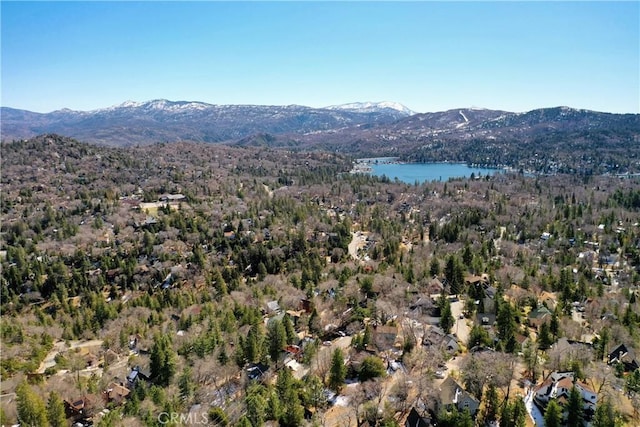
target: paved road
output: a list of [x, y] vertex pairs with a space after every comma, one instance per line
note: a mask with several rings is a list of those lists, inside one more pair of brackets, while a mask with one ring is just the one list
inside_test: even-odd
[[463, 301], [457, 301], [452, 303], [451, 304], [451, 308], [452, 314], [455, 320], [455, 323], [452, 329], [452, 331], [465, 346], [467, 345], [471, 328], [468, 323], [468, 319], [464, 318], [460, 319], [462, 313], [464, 308], [464, 304]]

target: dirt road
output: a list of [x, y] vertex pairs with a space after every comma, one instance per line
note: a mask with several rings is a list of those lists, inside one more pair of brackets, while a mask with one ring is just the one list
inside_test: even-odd
[[68, 347], [65, 341], [60, 341], [55, 343], [52, 349], [41, 363], [37, 371], [36, 372], [41, 374], [44, 373], [47, 368], [54, 367], [56, 364], [55, 359], [58, 354], [70, 350], [79, 348], [90, 347], [99, 347], [103, 345], [103, 340], [92, 340], [83, 342], [79, 341], [71, 341]]

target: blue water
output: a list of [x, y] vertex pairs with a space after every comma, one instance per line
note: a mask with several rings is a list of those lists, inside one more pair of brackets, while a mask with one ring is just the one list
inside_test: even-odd
[[447, 181], [451, 178], [461, 178], [470, 177], [473, 172], [475, 177], [491, 175], [502, 172], [502, 169], [494, 169], [475, 167], [471, 167], [462, 163], [395, 163], [389, 162], [389, 159], [376, 163], [375, 159], [367, 159], [373, 175], [380, 176], [384, 175], [393, 180], [396, 178], [401, 181], [411, 184], [416, 182]]

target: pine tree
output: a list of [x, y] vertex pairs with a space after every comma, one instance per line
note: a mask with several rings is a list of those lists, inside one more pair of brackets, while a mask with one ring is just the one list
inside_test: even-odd
[[64, 405], [62, 400], [59, 394], [54, 391], [49, 394], [47, 405], [47, 418], [51, 426], [62, 426], [66, 425], [66, 418]]
[[581, 427], [584, 416], [584, 412], [581, 395], [580, 391], [574, 386], [570, 390], [567, 407], [567, 427]]
[[247, 361], [252, 362], [257, 362], [261, 360], [262, 356], [263, 347], [264, 341], [264, 334], [263, 329], [260, 324], [254, 324], [250, 329], [246, 338], [244, 342], [244, 354]]
[[448, 334], [451, 330], [455, 321], [453, 317], [449, 300], [443, 295], [441, 295], [439, 303], [440, 307], [441, 315], [439, 324], [442, 329]]
[[498, 397], [497, 391], [495, 385], [491, 383], [488, 387], [486, 392], [484, 400], [485, 404], [482, 417], [485, 423], [496, 421], [498, 416], [498, 410], [499, 406]]
[[592, 427], [616, 427], [616, 412], [610, 400], [608, 398], [600, 402], [599, 401], [594, 417]]
[[454, 255], [450, 255], [447, 260], [444, 273], [449, 285], [449, 290], [450, 294], [459, 294], [462, 290], [464, 283], [464, 269], [459, 259]]
[[552, 344], [552, 338], [550, 332], [548, 323], [544, 322], [539, 328], [538, 341], [538, 345], [541, 350], [546, 350], [550, 348]]
[[437, 258], [435, 256], [431, 258], [430, 266], [430, 270], [429, 270], [431, 277], [435, 277], [439, 276], [441, 271], [440, 268], [440, 264]]
[[512, 425], [515, 427], [525, 427], [528, 415], [526, 407], [523, 399], [519, 398], [513, 402], [512, 417]]
[[298, 338], [295, 332], [295, 329], [291, 318], [288, 314], [284, 316], [283, 323], [285, 330], [288, 344], [297, 344], [298, 340]]
[[549, 331], [553, 336], [554, 343], [558, 338], [560, 332], [559, 327], [559, 321], [557, 312], [558, 310], [557, 309], [553, 312], [549, 327]]
[[552, 398], [547, 405], [544, 415], [545, 427], [561, 427], [562, 423], [562, 412], [560, 407], [556, 400]]
[[331, 362], [328, 385], [334, 391], [338, 392], [344, 383], [346, 376], [346, 367], [344, 363], [344, 358], [342, 350], [340, 348], [336, 348], [332, 354]]
[[498, 337], [505, 347], [509, 341], [515, 338], [515, 334], [516, 326], [514, 314], [513, 309], [508, 302], [501, 302], [498, 311], [497, 315], [496, 320], [498, 331]]
[[253, 427], [259, 427], [264, 423], [267, 409], [267, 401], [264, 395], [266, 389], [258, 383], [252, 383], [247, 390], [245, 399], [246, 413], [248, 419]]
[[297, 392], [294, 387], [289, 387], [285, 392], [283, 402], [284, 400], [284, 410], [282, 415], [280, 418], [280, 425], [287, 427], [294, 427], [302, 425], [302, 422], [304, 418], [304, 409], [301, 403]]
[[180, 396], [183, 400], [188, 401], [193, 395], [195, 391], [195, 384], [192, 377], [192, 371], [190, 366], [186, 366], [179, 378], [178, 384], [180, 392]]
[[212, 407], [208, 413], [208, 419], [212, 422], [214, 426], [227, 427], [229, 424], [228, 416], [227, 415], [222, 408], [218, 407]]
[[459, 416], [456, 423], [456, 427], [474, 427], [475, 423], [467, 407], [464, 410]]
[[173, 348], [169, 335], [163, 334], [156, 334], [154, 338], [154, 344], [151, 351], [150, 360], [151, 377], [159, 386], [167, 386], [175, 374], [176, 370], [176, 362], [177, 356]]
[[507, 402], [503, 407], [500, 417], [500, 427], [525, 427], [528, 415], [523, 399], [519, 398], [511, 402]]
[[28, 426], [39, 427], [48, 425], [47, 418], [47, 412], [43, 401], [31, 388], [24, 380], [18, 386], [16, 389], [17, 409], [18, 420], [21, 425]]
[[271, 319], [268, 324], [268, 328], [267, 337], [269, 349], [269, 355], [272, 361], [277, 364], [281, 354], [287, 342], [286, 330], [283, 324], [280, 320], [276, 319]]

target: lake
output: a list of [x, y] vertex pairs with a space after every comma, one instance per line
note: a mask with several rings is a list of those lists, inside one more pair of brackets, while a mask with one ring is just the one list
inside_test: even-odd
[[503, 172], [503, 169], [494, 169], [469, 166], [463, 163], [398, 163], [392, 158], [374, 158], [372, 159], [360, 159], [357, 161], [361, 171], [370, 173], [377, 176], [385, 175], [392, 180], [396, 179], [410, 184], [435, 181], [447, 181], [451, 178], [463, 178], [470, 177], [472, 173], [475, 176], [485, 176]]

